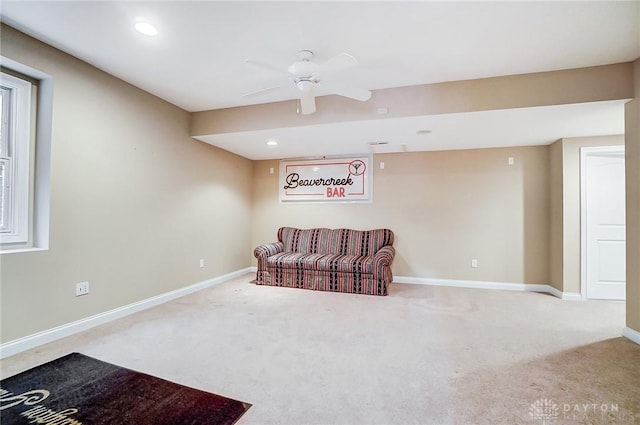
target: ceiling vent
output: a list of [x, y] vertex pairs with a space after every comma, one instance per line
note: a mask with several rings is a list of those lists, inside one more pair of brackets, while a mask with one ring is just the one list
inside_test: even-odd
[[407, 152], [407, 148], [406, 144], [391, 144], [388, 142], [369, 142], [369, 148], [372, 153], [398, 153]]

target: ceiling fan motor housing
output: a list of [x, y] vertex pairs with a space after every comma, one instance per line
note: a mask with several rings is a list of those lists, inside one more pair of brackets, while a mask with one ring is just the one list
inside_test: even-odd
[[294, 78], [299, 79], [311, 79], [317, 75], [318, 68], [318, 64], [310, 61], [299, 61], [289, 66], [288, 71]]

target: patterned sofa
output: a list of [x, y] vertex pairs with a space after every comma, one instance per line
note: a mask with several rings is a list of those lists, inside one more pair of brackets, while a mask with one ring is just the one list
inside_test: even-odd
[[347, 229], [328, 229], [324, 228], [302, 229], [283, 227], [278, 230], [278, 242], [261, 245], [255, 248], [254, 255], [257, 259], [257, 284], [300, 288], [307, 289], [375, 295], [388, 295], [388, 285], [393, 279], [391, 267], [395, 252], [393, 247], [394, 235], [390, 229], [379, 229], [363, 231]]

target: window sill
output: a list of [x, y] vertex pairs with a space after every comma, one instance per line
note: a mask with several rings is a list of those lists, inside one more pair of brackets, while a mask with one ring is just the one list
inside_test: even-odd
[[4, 250], [0, 250], [0, 255], [19, 253], [34, 252], [43, 251], [47, 251], [48, 249], [49, 248], [35, 247], [26, 247], [22, 248], [16, 248]]

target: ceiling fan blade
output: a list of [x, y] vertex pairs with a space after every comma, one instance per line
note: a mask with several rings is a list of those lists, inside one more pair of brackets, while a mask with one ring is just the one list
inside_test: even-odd
[[356, 100], [362, 101], [366, 101], [370, 99], [372, 95], [371, 91], [364, 89], [356, 87], [346, 87], [329, 84], [323, 82], [319, 84], [321, 84], [323, 88], [331, 93]]
[[358, 65], [358, 62], [355, 57], [347, 53], [342, 53], [335, 56], [320, 65], [318, 73], [323, 74], [329, 74], [341, 71]]
[[311, 114], [316, 111], [315, 98], [311, 90], [309, 90], [301, 93], [300, 99], [300, 103], [301, 109], [302, 114]]
[[270, 93], [274, 91], [280, 90], [283, 86], [273, 86], [275, 87], [271, 87], [252, 92], [247, 93], [242, 95], [244, 97], [252, 97], [259, 96], [261, 95]]
[[251, 59], [245, 59], [245, 63], [247, 63], [257, 67], [281, 74], [287, 74], [286, 70], [270, 64], [264, 62]]

